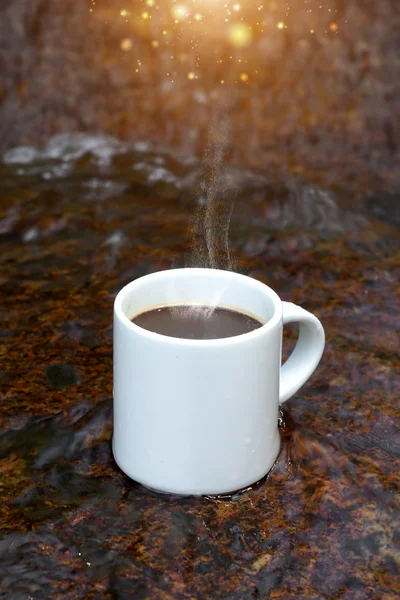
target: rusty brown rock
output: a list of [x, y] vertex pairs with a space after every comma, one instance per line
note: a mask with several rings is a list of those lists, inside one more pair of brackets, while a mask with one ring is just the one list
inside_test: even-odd
[[[104, 163], [91, 151], [73, 160], [39, 158], [21, 165], [10, 159], [0, 169], [2, 196], [0, 213], [1, 279], [1, 424], [0, 595], [6, 598], [204, 598], [250, 600], [254, 598], [374, 600], [398, 598], [399, 459], [398, 352], [399, 301], [396, 290], [398, 269], [396, 207], [391, 202], [379, 202], [380, 195], [399, 193], [393, 183], [384, 179], [363, 196], [361, 179], [343, 183], [340, 170], [334, 173], [308, 172], [270, 183], [270, 171], [232, 171], [239, 190], [230, 235], [238, 268], [272, 285], [283, 298], [302, 304], [320, 316], [327, 333], [326, 353], [312, 380], [286, 405], [282, 417], [282, 451], [276, 467], [265, 481], [232, 499], [180, 498], [157, 495], [132, 482], [119, 471], [111, 456], [112, 410], [112, 304], [116, 293], [125, 283], [148, 272], [181, 264], [187, 251], [194, 195], [189, 176], [196, 169], [166, 155], [126, 150]], [[289, 329], [285, 337], [286, 353], [296, 334]], [[79, 137], [79, 149], [89, 142]]]

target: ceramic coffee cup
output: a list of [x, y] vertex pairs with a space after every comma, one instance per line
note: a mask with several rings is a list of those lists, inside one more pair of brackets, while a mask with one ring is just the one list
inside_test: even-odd
[[[113, 453], [118, 466], [132, 479], [154, 490], [179, 494], [223, 494], [247, 487], [264, 477], [276, 461], [280, 448], [278, 425], [279, 405], [292, 396], [306, 381], [317, 367], [324, 349], [324, 333], [322, 325], [314, 315], [291, 303], [283, 302], [271, 288], [252, 278], [232, 272], [209, 269], [188, 268], [159, 272], [142, 277], [125, 286], [117, 295], [114, 306], [114, 418]], [[252, 315], [266, 324], [248, 333], [223, 339], [205, 340], [180, 339], [151, 332], [131, 322], [133, 316], [156, 307], [182, 304], [218, 305]], [[286, 363], [281, 368], [282, 330], [285, 323], [298, 322], [300, 326], [297, 345]]]

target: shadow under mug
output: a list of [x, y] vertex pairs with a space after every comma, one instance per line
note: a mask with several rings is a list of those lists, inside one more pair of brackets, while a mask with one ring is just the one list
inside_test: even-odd
[[[287, 400], [306, 382], [317, 366], [323, 353], [325, 337], [322, 325], [314, 315], [291, 303], [283, 302], [271, 288], [252, 278], [236, 273], [211, 269], [187, 268], [159, 272], [142, 277], [127, 285], [117, 295], [114, 306], [114, 416], [113, 453], [118, 466], [132, 479], [154, 490], [171, 493], [200, 495], [223, 494], [247, 487], [263, 478], [276, 461], [280, 448], [278, 425], [279, 404]], [[200, 340], [173, 338], [145, 330], [130, 320], [133, 315], [161, 306], [182, 304], [215, 305], [236, 310], [256, 316], [264, 325], [249, 333], [224, 339]], [[297, 321], [300, 325], [297, 345], [286, 363], [281, 367], [283, 324]]]

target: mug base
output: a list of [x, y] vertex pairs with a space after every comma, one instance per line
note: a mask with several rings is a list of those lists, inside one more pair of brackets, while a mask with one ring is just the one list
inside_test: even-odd
[[182, 498], [194, 497], [195, 498], [206, 498], [216, 502], [223, 502], [237, 499], [239, 497], [247, 492], [257, 489], [267, 480], [276, 466], [279, 455], [273, 465], [265, 475], [254, 483], [233, 491], [216, 494], [206, 493], [196, 494], [169, 492], [157, 489], [141, 483], [135, 480], [131, 480], [148, 490], [159, 495], [163, 495], [174, 496]]
[[127, 468], [119, 459], [115, 450], [114, 436], [112, 440], [112, 451], [115, 462], [122, 472], [126, 475], [133, 481], [141, 485], [145, 488], [154, 493], [180, 497], [206, 497], [215, 501], [228, 501], [235, 498], [248, 491], [256, 488], [266, 480], [275, 467], [280, 454], [281, 444], [280, 436], [278, 432], [277, 437], [277, 446], [273, 461], [270, 461], [268, 467], [264, 473], [255, 478], [255, 479], [234, 490], [228, 491], [225, 490], [217, 491], [206, 490], [202, 491], [183, 491], [171, 489], [161, 489], [154, 486], [145, 481], [138, 478], [133, 474], [130, 474], [131, 469]]

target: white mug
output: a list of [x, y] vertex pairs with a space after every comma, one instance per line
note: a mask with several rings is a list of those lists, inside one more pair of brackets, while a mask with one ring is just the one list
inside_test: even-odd
[[[317, 366], [323, 353], [325, 337], [322, 325], [314, 315], [291, 303], [283, 302], [273, 290], [255, 279], [233, 272], [210, 269], [187, 268], [159, 272], [142, 277], [127, 285], [117, 295], [114, 306], [114, 417], [113, 454], [118, 465], [130, 478], [154, 490], [168, 493], [202, 495], [227, 493], [247, 487], [263, 478], [274, 465], [280, 450], [278, 423], [279, 404], [285, 402], [306, 382]], [[248, 333], [223, 339], [199, 340], [175, 338], [148, 331], [132, 322], [131, 317], [164, 305], [217, 305], [257, 317], [264, 325]], [[298, 343], [287, 361], [281, 368], [282, 331], [284, 323], [300, 322]]]

